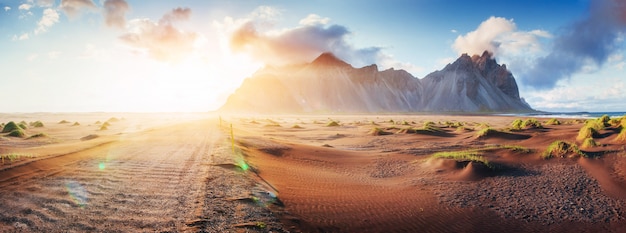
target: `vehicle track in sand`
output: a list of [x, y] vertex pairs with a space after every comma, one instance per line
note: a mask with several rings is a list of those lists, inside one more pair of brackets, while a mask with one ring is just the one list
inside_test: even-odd
[[167, 231], [173, 232], [188, 231], [235, 231], [240, 228], [236, 224], [261, 221], [266, 225], [264, 229], [244, 228], [251, 231], [259, 231], [274, 228], [279, 231], [280, 225], [267, 208], [251, 203], [232, 201], [233, 197], [249, 195], [258, 189], [255, 182], [241, 171], [211, 165], [218, 163], [233, 163], [233, 157], [227, 139], [214, 121], [202, 120], [137, 133], [120, 135], [117, 141], [66, 155], [32, 162], [0, 172], [0, 231], [75, 232], [124, 232]]

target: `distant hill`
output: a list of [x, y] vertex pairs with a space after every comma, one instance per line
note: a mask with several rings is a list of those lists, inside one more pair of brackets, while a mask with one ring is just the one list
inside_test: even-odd
[[530, 112], [534, 111], [519, 95], [518, 88], [515, 79], [505, 66], [497, 64], [487, 51], [480, 56], [476, 55], [471, 57], [465, 54], [441, 70], [433, 72], [422, 79], [416, 78], [404, 70], [388, 69], [380, 72], [375, 64], [359, 68], [355, 68], [330, 53], [323, 53], [311, 63], [278, 67], [266, 67], [245, 80], [241, 86], [230, 96], [225, 104], [221, 107], [221, 111], [245, 113], [374, 113], [393, 112], [397, 113], [420, 112], [463, 112], [467, 113], [506, 112]]

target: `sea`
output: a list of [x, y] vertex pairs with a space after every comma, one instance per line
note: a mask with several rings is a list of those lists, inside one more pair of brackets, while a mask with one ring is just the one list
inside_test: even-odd
[[537, 112], [539, 113], [517, 114], [501, 114], [499, 115], [514, 116], [532, 117], [543, 118], [584, 118], [588, 119], [597, 118], [602, 116], [607, 115], [612, 118], [617, 118], [625, 116], [626, 112]]

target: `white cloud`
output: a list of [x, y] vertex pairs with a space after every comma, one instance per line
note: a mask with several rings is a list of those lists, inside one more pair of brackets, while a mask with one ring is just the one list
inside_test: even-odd
[[130, 6], [128, 4], [125, 0], [106, 0], [103, 5], [104, 14], [105, 22], [108, 26], [113, 27], [124, 28], [126, 24], [125, 14], [130, 10]]
[[[37, 0], [37, 5], [41, 7], [52, 7], [55, 1], [56, 0]], [[32, 2], [32, 0], [29, 0], [29, 2]]]
[[322, 18], [321, 16], [314, 14], [309, 14], [307, 17], [301, 20], [300, 20], [299, 24], [302, 25], [324, 25], [329, 23], [330, 22], [330, 18]]
[[146, 54], [158, 60], [172, 62], [177, 62], [183, 59], [193, 53], [194, 49], [197, 44], [198, 34], [194, 32], [186, 32], [176, 27], [174, 23], [178, 21], [187, 20], [190, 16], [191, 10], [187, 8], [176, 8], [161, 18], [158, 23], [147, 19], [133, 19], [128, 22], [127, 33], [119, 37], [137, 53]]
[[11, 7], [7, 6], [4, 7], [5, 12], [11, 10]]
[[64, 11], [66, 15], [72, 18], [77, 16], [80, 15], [83, 10], [93, 10], [97, 8], [93, 1], [91, 0], [61, 0], [60, 9]]
[[477, 54], [481, 54], [486, 50], [491, 52], [496, 56], [503, 55], [514, 55], [532, 53], [536, 53], [541, 51], [541, 45], [538, 38], [546, 38], [551, 37], [550, 33], [542, 30], [522, 31], [518, 30], [513, 20], [500, 17], [492, 17], [480, 23], [477, 29], [464, 35], [459, 35], [454, 42], [453, 47], [459, 54], [466, 53], [470, 55]]
[[14, 34], [13, 39], [14, 41], [18, 40], [22, 41], [20, 40], [25, 40], [29, 39], [29, 35], [28, 33], [24, 33], [19, 36], [15, 35]]
[[455, 29], [451, 29], [450, 32], [455, 34], [459, 32]]
[[346, 26], [330, 23], [330, 19], [312, 13], [299, 21], [299, 26], [288, 28], [275, 28], [276, 21], [280, 16], [280, 10], [269, 7], [263, 6], [258, 8], [247, 17], [238, 19], [226, 18], [221, 22], [214, 22], [214, 24], [226, 39], [228, 45], [232, 51], [249, 55], [256, 60], [268, 65], [280, 65], [309, 62], [324, 52], [332, 52], [338, 57], [357, 67], [373, 64], [378, 64], [383, 69], [394, 67], [406, 70], [410, 72], [421, 72], [423, 68], [395, 60], [393, 56], [384, 52], [384, 48], [375, 46], [362, 48], [357, 48], [350, 41], [350, 37], [354, 35]]
[[24, 3], [24, 4], [19, 5], [18, 9], [20, 10], [24, 10], [26, 11], [30, 10], [31, 7], [32, 9], [32, 5]]
[[38, 23], [37, 25], [38, 25], [37, 29], [35, 29], [35, 34], [39, 34], [47, 31], [48, 29], [59, 21], [59, 15], [57, 11], [51, 8], [48, 8], [43, 11], [43, 15], [41, 19]]

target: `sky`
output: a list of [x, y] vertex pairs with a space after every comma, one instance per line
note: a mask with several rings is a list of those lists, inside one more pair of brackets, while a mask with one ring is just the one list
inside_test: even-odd
[[395, 0], [389, 1], [355, 0], [329, 1], [249, 0], [237, 1], [215, 0], [196, 1], [128, 0], [0, 0], [0, 112], [204, 112], [218, 109], [244, 80], [264, 66], [309, 62], [323, 52], [331, 52], [357, 68], [375, 63], [382, 69], [405, 69], [418, 78], [440, 69], [464, 53], [479, 54], [486, 50], [492, 52], [498, 63], [505, 64], [515, 77], [522, 97], [535, 109], [546, 111], [626, 111], [626, 80], [625, 61], [626, 2], [620, 0], [516, 1], [494, 0]]

